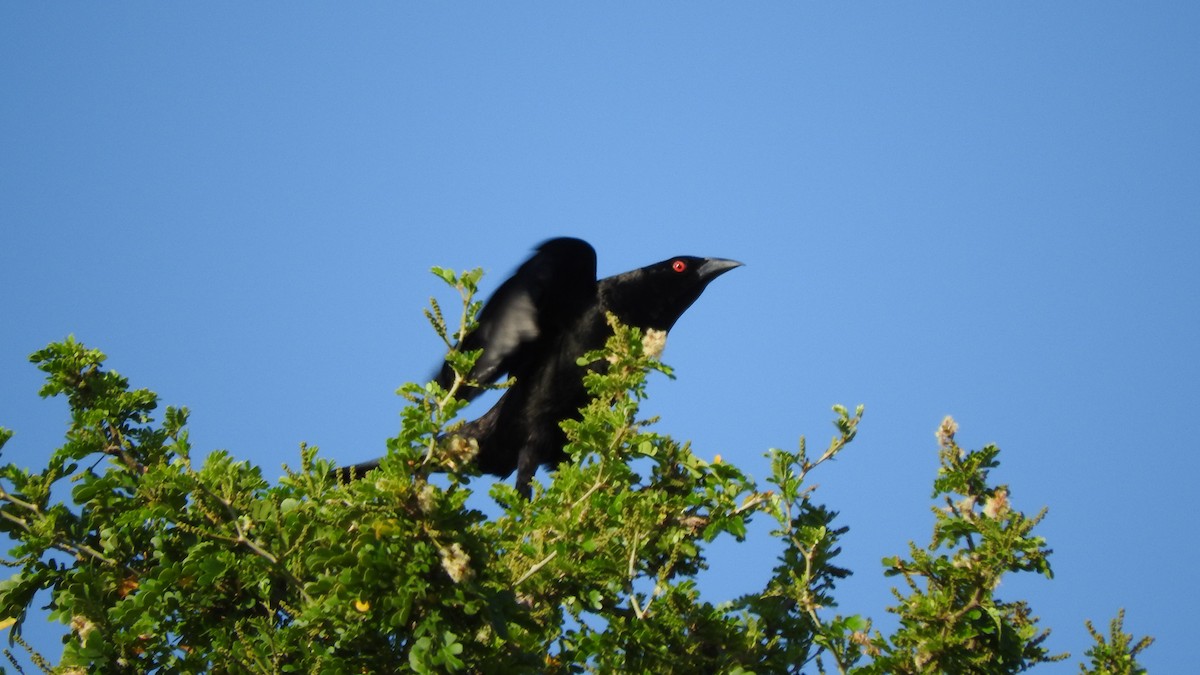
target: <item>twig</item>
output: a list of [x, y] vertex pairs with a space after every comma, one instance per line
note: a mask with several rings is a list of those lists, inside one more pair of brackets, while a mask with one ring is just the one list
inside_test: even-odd
[[[82, 562], [87, 556], [114, 567], [119, 565], [118, 561], [108, 557], [95, 549], [85, 544], [71, 544], [56, 538], [51, 543], [51, 547], [70, 554]], [[0, 500], [6, 501], [29, 511], [40, 517], [44, 514], [36, 505], [23, 501], [0, 489]], [[0, 510], [1, 517], [29, 532], [33, 531], [31, 526], [27, 520]]]
[[637, 598], [637, 594], [633, 587], [633, 582], [636, 577], [636, 569], [637, 553], [640, 536], [640, 532], [635, 531], [632, 544], [630, 550], [628, 571], [629, 577], [629, 591], [630, 603], [635, 614], [639, 620], [643, 619], [649, 608], [652, 598], [647, 598], [646, 606], [644, 608], [640, 606]]
[[530, 569], [514, 582], [514, 586], [519, 585], [541, 569], [543, 567], [550, 562], [557, 556], [558, 552], [556, 549], [548, 555], [548, 556], [531, 567]]

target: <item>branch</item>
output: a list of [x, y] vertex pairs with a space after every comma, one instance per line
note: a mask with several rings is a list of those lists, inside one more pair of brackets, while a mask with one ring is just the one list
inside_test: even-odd
[[636, 566], [637, 558], [638, 545], [640, 537], [640, 532], [635, 531], [630, 551], [628, 569], [629, 580], [628, 587], [631, 607], [639, 620], [644, 619], [652, 599], [648, 597], [645, 608], [641, 607], [638, 601], [636, 592], [633, 588], [633, 582], [636, 578], [637, 574]]
[[[53, 548], [70, 554], [78, 560], [82, 561], [89, 557], [116, 568], [120, 563], [89, 546], [85, 544], [75, 544], [65, 541], [56, 533], [50, 544]], [[16, 498], [0, 487], [0, 499], [29, 511], [39, 518], [44, 518], [44, 512], [35, 505]], [[0, 517], [20, 527], [27, 532], [33, 533], [33, 529], [27, 520], [0, 510]]]
[[525, 573], [512, 584], [516, 587], [529, 578], [550, 562], [557, 556], [558, 552], [557, 550], [552, 552], [545, 558], [534, 565]]

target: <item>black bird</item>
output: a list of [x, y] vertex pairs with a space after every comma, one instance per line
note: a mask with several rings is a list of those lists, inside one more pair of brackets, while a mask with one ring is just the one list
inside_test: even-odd
[[[539, 465], [556, 465], [568, 458], [563, 448], [567, 441], [559, 423], [567, 418], [578, 418], [589, 397], [581, 381], [586, 369], [576, 361], [588, 351], [602, 348], [611, 333], [605, 314], [611, 311], [622, 323], [664, 336], [713, 279], [743, 263], [725, 259], [682, 256], [596, 281], [596, 252], [587, 242], [572, 238], [555, 238], [541, 244], [534, 255], [497, 289], [479, 313], [477, 327], [462, 340], [458, 350], [483, 349], [467, 380], [490, 385], [507, 373], [516, 381], [487, 413], [457, 429], [455, 435], [478, 442], [476, 461], [483, 472], [505, 477], [517, 470], [516, 489], [528, 499], [531, 494], [530, 482]], [[378, 460], [336, 470], [344, 478], [359, 476], [378, 465]], [[445, 388], [452, 386], [455, 374], [447, 362], [435, 379]], [[470, 401], [481, 393], [480, 387], [461, 386], [457, 396]]]

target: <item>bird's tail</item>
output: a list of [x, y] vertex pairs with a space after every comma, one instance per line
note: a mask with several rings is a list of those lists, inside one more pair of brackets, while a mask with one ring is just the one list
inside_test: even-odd
[[340, 467], [330, 471], [328, 475], [340, 483], [348, 483], [363, 477], [368, 471], [379, 467], [380, 458], [345, 467]]

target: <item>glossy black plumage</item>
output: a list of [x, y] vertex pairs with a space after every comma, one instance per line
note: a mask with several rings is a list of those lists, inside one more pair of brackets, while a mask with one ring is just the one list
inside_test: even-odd
[[[668, 331], [715, 277], [742, 264], [726, 259], [681, 256], [596, 281], [596, 254], [590, 245], [580, 239], [556, 238], [539, 245], [535, 254], [498, 288], [479, 313], [477, 328], [463, 339], [460, 350], [483, 349], [468, 379], [482, 384], [494, 383], [507, 373], [516, 380], [491, 409], [454, 433], [479, 444], [477, 462], [481, 471], [503, 477], [517, 471], [516, 488], [528, 498], [530, 482], [539, 465], [556, 465], [568, 457], [563, 451], [565, 437], [559, 423], [564, 419], [577, 418], [588, 397], [581, 380], [585, 370], [576, 361], [586, 352], [601, 348], [611, 333], [605, 314], [611, 310], [622, 323], [646, 330]], [[447, 363], [437, 375], [437, 381], [448, 389], [455, 375]], [[374, 461], [341, 470], [342, 475], [359, 475], [378, 464]], [[471, 401], [482, 391], [476, 387], [460, 387], [458, 397]]]

